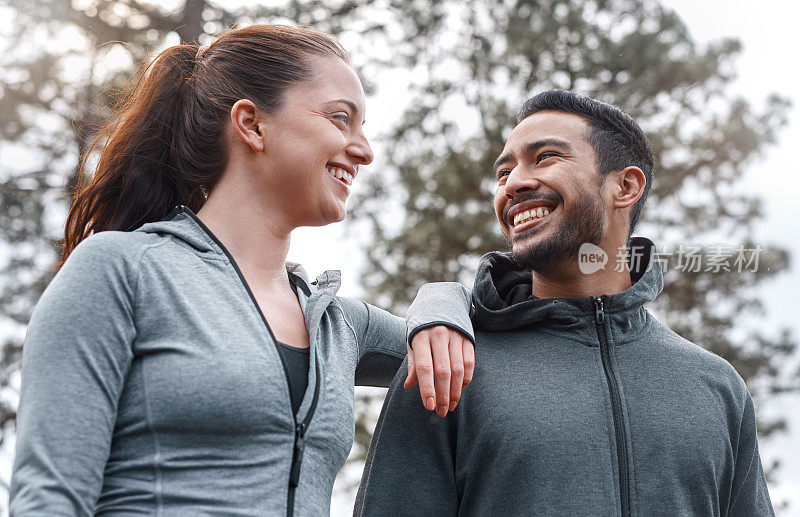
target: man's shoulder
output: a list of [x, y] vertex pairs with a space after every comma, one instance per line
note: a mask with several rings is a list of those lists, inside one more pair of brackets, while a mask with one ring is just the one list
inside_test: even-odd
[[746, 391], [747, 389], [742, 378], [730, 362], [713, 351], [689, 340], [664, 324], [655, 320], [646, 339], [647, 345], [651, 347], [650, 352], [663, 358], [668, 363], [689, 375], [702, 375], [719, 382], [723, 382], [738, 391]]

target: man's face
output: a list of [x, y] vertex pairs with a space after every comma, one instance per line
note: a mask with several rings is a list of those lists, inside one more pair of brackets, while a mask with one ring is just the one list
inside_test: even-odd
[[512, 132], [494, 169], [498, 184], [494, 202], [496, 215], [516, 260], [525, 268], [543, 272], [564, 265], [566, 261], [576, 261], [581, 244], [587, 242], [600, 245], [608, 226], [608, 216], [601, 192], [602, 179], [598, 172], [596, 154], [592, 146], [585, 138], [591, 128], [582, 117], [562, 112], [544, 111], [529, 116], [519, 123]]

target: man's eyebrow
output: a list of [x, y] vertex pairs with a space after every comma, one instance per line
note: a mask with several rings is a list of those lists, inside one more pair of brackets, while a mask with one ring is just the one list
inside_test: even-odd
[[[342, 99], [338, 99], [332, 100], [326, 103], [327, 104], [342, 103], [346, 105], [350, 108], [353, 113], [359, 113], [360, 111], [356, 103], [348, 99], [340, 98]], [[362, 126], [366, 121], [367, 120], [362, 120]]]
[[[523, 149], [523, 154], [534, 154], [542, 148], [545, 147], [553, 147], [566, 152], [573, 152], [573, 148], [571, 144], [565, 140], [557, 138], [546, 138], [534, 142], [530, 142], [525, 145]], [[514, 154], [510, 152], [502, 155], [497, 159], [493, 166], [493, 170], [496, 172], [497, 168], [513, 159]]]
[[513, 154], [509, 152], [502, 155], [496, 160], [493, 166], [493, 171], [497, 171], [498, 167], [512, 160]]

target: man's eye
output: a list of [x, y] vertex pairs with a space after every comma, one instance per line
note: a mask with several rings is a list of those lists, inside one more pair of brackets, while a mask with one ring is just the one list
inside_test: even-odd
[[552, 152], [544, 152], [537, 157], [536, 163], [538, 163], [545, 159], [550, 157], [557, 156], [557, 154]]
[[498, 171], [497, 176], [498, 180], [502, 179], [510, 174], [511, 170], [509, 169], [505, 169]]

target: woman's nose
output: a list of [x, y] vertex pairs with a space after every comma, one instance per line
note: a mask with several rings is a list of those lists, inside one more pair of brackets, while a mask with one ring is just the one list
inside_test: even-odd
[[359, 164], [366, 165], [370, 164], [373, 161], [374, 157], [372, 149], [365, 135], [361, 134], [357, 135], [347, 148], [347, 153], [358, 160]]

